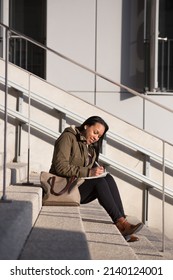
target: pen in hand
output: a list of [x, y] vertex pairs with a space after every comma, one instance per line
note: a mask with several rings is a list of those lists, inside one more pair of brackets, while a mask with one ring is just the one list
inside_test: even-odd
[[102, 169], [102, 173], [105, 171], [103, 166], [99, 165], [99, 164], [96, 160], [95, 163], [97, 166], [98, 167], [99, 167], [101, 171]]
[[95, 163], [97, 166], [98, 167], [102, 167], [104, 171], [105, 173], [106, 171], [106, 170], [103, 166], [99, 165], [99, 164], [96, 160]]
[[96, 160], [95, 163], [96, 167], [94, 167], [90, 170], [89, 177], [102, 176], [100, 175], [104, 174], [105, 170], [103, 166], [100, 166], [98, 162]]

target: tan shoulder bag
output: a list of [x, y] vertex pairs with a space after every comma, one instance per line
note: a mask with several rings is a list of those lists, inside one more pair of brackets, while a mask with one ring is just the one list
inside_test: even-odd
[[40, 179], [41, 185], [43, 189], [43, 200], [42, 204], [44, 205], [51, 206], [58, 205], [75, 206], [79, 206], [80, 204], [80, 194], [78, 188], [84, 181], [84, 179], [74, 177], [68, 178], [57, 176], [53, 174], [43, 171], [40, 174]]

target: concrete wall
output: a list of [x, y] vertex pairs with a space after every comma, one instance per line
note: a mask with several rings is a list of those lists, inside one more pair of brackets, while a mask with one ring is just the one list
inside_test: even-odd
[[[118, 83], [123, 83], [136, 89], [143, 89], [143, 63], [142, 44], [143, 8], [139, 2], [140, 1], [104, 0], [95, 1], [91, 0], [86, 1], [76, 0], [73, 1], [67, 0], [62, 1], [52, 0], [48, 1], [47, 18], [47, 45], [52, 48], [91, 69], [96, 71]], [[132, 99], [129, 95], [120, 93], [120, 88], [100, 78], [96, 77], [92, 74], [48, 52], [47, 55], [47, 80], [79, 97], [96, 105], [122, 118], [131, 122], [142, 128], [143, 119], [143, 115], [138, 112], [142, 112], [142, 102], [135, 98]]]

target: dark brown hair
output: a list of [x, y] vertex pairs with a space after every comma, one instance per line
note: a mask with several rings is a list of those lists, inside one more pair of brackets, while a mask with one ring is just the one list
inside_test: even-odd
[[94, 124], [98, 123], [102, 124], [105, 128], [105, 130], [103, 134], [99, 139], [99, 140], [92, 145], [94, 146], [96, 153], [96, 160], [98, 160], [98, 157], [102, 147], [102, 143], [106, 132], [108, 131], [109, 127], [107, 124], [101, 117], [97, 116], [92, 116], [90, 117], [83, 122], [83, 124], [80, 124], [82, 125], [78, 127], [78, 128], [80, 132], [84, 131], [86, 125], [89, 126], [96, 125]]

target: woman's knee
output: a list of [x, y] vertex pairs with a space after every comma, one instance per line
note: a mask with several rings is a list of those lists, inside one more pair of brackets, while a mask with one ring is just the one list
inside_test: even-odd
[[105, 178], [108, 184], [111, 185], [115, 184], [117, 186], [116, 182], [112, 175], [111, 174], [107, 174]]

